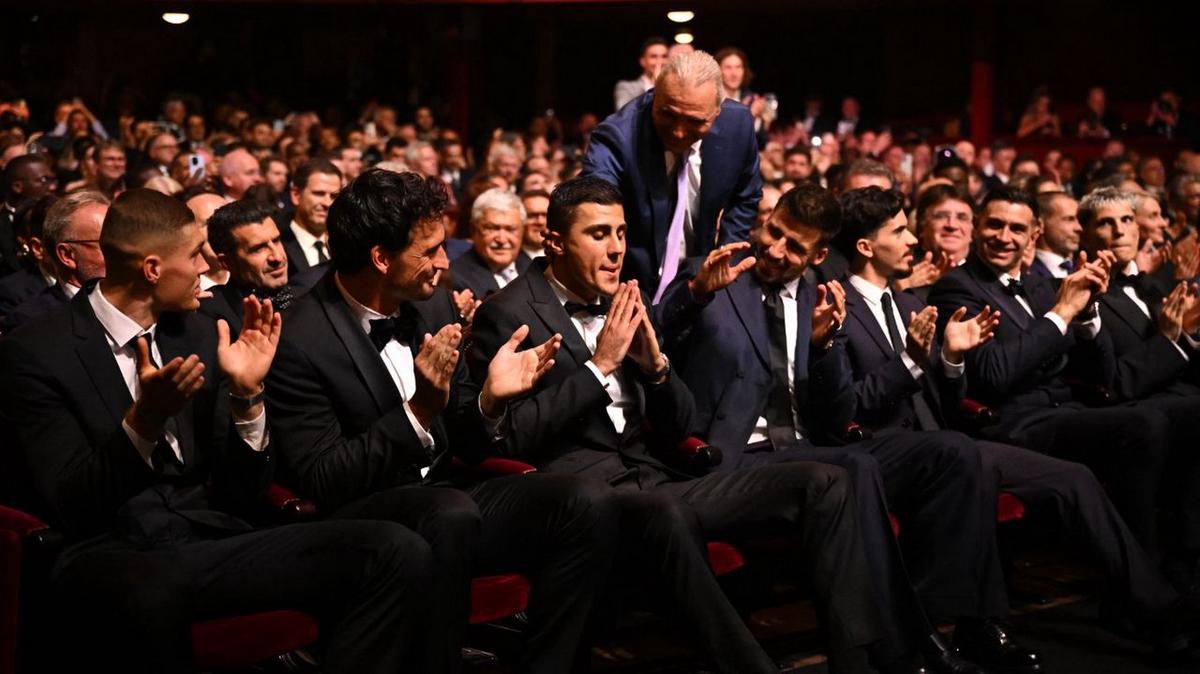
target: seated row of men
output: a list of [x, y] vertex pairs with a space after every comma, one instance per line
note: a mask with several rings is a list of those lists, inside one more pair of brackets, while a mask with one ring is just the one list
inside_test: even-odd
[[[179, 201], [145, 189], [125, 192], [97, 219], [98, 203], [69, 197], [52, 208], [47, 223], [88, 213], [105, 267], [104, 278], [83, 283], [72, 299], [0, 341], [0, 414], [11, 431], [5, 501], [14, 500], [61, 527], [71, 544], [52, 570], [55, 584], [96, 652], [132, 671], [187, 671], [192, 620], [291, 606], [313, 612], [322, 621], [322, 666], [325, 671], [459, 671], [472, 575], [520, 571], [533, 581], [520, 671], [585, 671], [590, 619], [599, 616], [613, 579], [637, 583], [679, 617], [690, 640], [718, 672], [778, 671], [718, 586], [706, 559], [704, 541], [785, 538], [797, 546], [827, 634], [831, 671], [914, 671], [919, 660], [937, 672], [1042, 671], [1045, 665], [998, 624], [1009, 607], [994, 534], [999, 490], [1050, 511], [1107, 578], [1105, 623], [1144, 639], [1166, 656], [1187, 651], [1197, 623], [1195, 610], [1158, 569], [1158, 510], [1178, 516], [1163, 535], [1175, 560], [1199, 549], [1194, 451], [1200, 398], [1190, 367], [1200, 315], [1194, 290], [1183, 284], [1162, 299], [1123, 277], [1138, 241], [1127, 195], [1112, 189], [1086, 198], [1079, 211], [1089, 251], [1060, 286], [1020, 273], [1020, 259], [1038, 214], [1037, 203], [1018, 190], [996, 189], [977, 217], [975, 254], [934, 286], [928, 306], [890, 286], [912, 266], [914, 242], [898, 195], [878, 188], [851, 190], [838, 199], [814, 184], [791, 189], [750, 237], [683, 265], [656, 305], [635, 281], [621, 282], [627, 230], [619, 190], [596, 177], [560, 183], [549, 199], [544, 256], [477, 306], [458, 303], [438, 283], [448, 270], [441, 185], [413, 174], [371, 170], [351, 182], [328, 208], [328, 269], [280, 315], [268, 299], [287, 279], [287, 254], [270, 212], [246, 201], [221, 206], [204, 225]], [[257, 527], [258, 504], [272, 479], [316, 503], [322, 518], [306, 524]], [[1144, 393], [1102, 410], [1074, 401], [1067, 373], [1124, 391], [1123, 380], [1137, 377]], [[454, 468], [491, 453], [536, 465], [534, 474], [473, 481]], [[721, 447], [725, 459], [711, 472], [695, 473], [670, 460], [672, 449], [691, 436]], [[951, 429], [966, 395], [997, 408], [1000, 419], [978, 441]], [[850, 261], [849, 277], [816, 285], [803, 278], [833, 245]], [[211, 299], [200, 299], [209, 242], [231, 278]], [[875, 431], [870, 439], [844, 442], [851, 421]], [[932, 627], [943, 619], [957, 624], [952, 647]], [[900, 539], [892, 535], [889, 512], [903, 523]]]

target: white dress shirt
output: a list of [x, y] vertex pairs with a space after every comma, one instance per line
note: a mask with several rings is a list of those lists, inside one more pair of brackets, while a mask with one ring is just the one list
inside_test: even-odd
[[[156, 332], [156, 324], [145, 330], [108, 301], [97, 284], [88, 298], [95, 315], [105, 331], [106, 339], [132, 399], [136, 402], [140, 397], [140, 383], [137, 372], [137, 353], [135, 340], [146, 333], [152, 337], [150, 354], [153, 362], [163, 364], [157, 341], [153, 338]], [[255, 419], [247, 421], [235, 420], [235, 428], [241, 438], [255, 451], [264, 451], [268, 441], [266, 432], [265, 415], [263, 411]], [[164, 437], [181, 463], [183, 458], [180, 442], [175, 432], [189, 432], [192, 427], [192, 407], [188, 406], [164, 429]], [[153, 468], [151, 458], [158, 440], [141, 437], [127, 422], [122, 420], [122, 428], [146, 463]]]
[[[408, 344], [400, 342], [393, 337], [380, 353], [380, 357], [403, 401], [403, 407], [412, 426], [422, 444], [427, 450], [433, 447], [435, 443], [432, 435], [421, 423], [412, 411], [409, 403], [416, 390], [416, 381], [413, 352]], [[344, 287], [339, 279], [335, 274], [335, 283], [355, 319], [366, 334], [370, 335], [370, 321], [389, 317], [358, 302]], [[424, 467], [420, 470], [422, 478], [427, 475], [430, 467]]]
[[515, 261], [499, 270], [491, 273], [498, 286], [502, 289], [518, 276]]
[[60, 284], [60, 287], [68, 299], [72, 298], [78, 293], [81, 288], [65, 281]]
[[[693, 221], [694, 214], [698, 211], [698, 203], [701, 179], [701, 147], [703, 139], [695, 142], [690, 148], [687, 161], [688, 167], [687, 198], [686, 202], [679, 256], [680, 261], [689, 256], [687, 252], [695, 250], [695, 233]], [[678, 158], [672, 151], [664, 152], [668, 178], [672, 178]], [[675, 190], [677, 184], [674, 180], [670, 180], [668, 189]]]
[[522, 252], [524, 252], [531, 260], [534, 259], [545, 256], [545, 252], [544, 248], [538, 248], [522, 247]]
[[[884, 336], [890, 341], [890, 336], [882, 303], [883, 294], [892, 294], [892, 312], [902, 344], [906, 343], [907, 327], [891, 289], [883, 289], [859, 275], [852, 275], [849, 280], [851, 284], [865, 300], [868, 308], [877, 322]], [[943, 350], [940, 355], [944, 374], [951, 379], [961, 377], [965, 371], [965, 360], [956, 365], [949, 362], [946, 358]], [[919, 380], [924, 374], [923, 369], [902, 349], [900, 358], [914, 379]]]
[[1061, 265], [1069, 259], [1051, 251], [1040, 249], [1035, 250], [1036, 257], [1046, 266], [1054, 278], [1064, 278], [1068, 275], [1068, 271]]
[[[784, 313], [787, 359], [787, 369], [789, 400], [792, 408], [793, 426], [796, 430], [796, 439], [802, 439], [794, 388], [795, 356], [798, 328], [797, 296], [800, 279], [796, 278], [784, 285], [780, 291]], [[759, 417], [747, 444], [751, 444], [769, 441], [768, 428], [768, 423], [765, 417]], [[764, 293], [761, 297], [764, 302], [766, 298]]]
[[314, 242], [320, 241], [324, 244], [326, 256], [329, 256], [327, 238], [327, 233], [319, 237], [315, 236], [294, 220], [290, 224], [290, 228], [304, 254], [306, 260], [310, 266], [317, 266], [320, 262], [319, 255]]

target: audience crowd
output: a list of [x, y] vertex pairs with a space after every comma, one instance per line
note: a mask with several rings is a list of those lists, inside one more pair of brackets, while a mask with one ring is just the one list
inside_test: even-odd
[[[472, 143], [421, 106], [411, 113], [377, 103], [340, 128], [305, 110], [274, 120], [239, 107], [170, 94], [149, 118], [123, 109], [107, 124], [79, 99], [61, 101], [47, 120], [21, 102], [0, 104], [0, 416], [6, 427], [0, 503], [29, 510], [63, 532], [68, 545], [48, 572], [86, 645], [54, 656], [100, 658], [134, 671], [190, 671], [189, 626], [194, 619], [284, 607], [309, 609], [322, 623], [322, 671], [461, 671], [471, 576], [516, 571], [532, 579], [519, 671], [586, 671], [588, 647], [615, 613], [616, 584], [644, 587], [716, 672], [778, 672], [715, 579], [703, 543], [783, 538], [800, 556], [793, 573], [814, 593], [832, 672], [1041, 672], [1055, 669], [1003, 624], [1010, 603], [996, 541], [997, 499], [1006, 492], [1046, 519], [1106, 581], [1099, 619], [1110, 630], [1145, 641], [1159, 659], [1184, 658], [1200, 636], [1200, 213], [1200, 129], [1172, 89], [1155, 98], [1145, 118], [1123, 118], [1093, 86], [1077, 118], [1060, 116], [1048, 89], [1034, 90], [1013, 134], [981, 148], [964, 139], [898, 134], [849, 96], [833, 111], [816, 94], [791, 111], [755, 90], [749, 55], [736, 47], [710, 54], [655, 38], [643, 44], [637, 78], [615, 84], [613, 114], [565, 124], [551, 114]], [[317, 505], [315, 521], [271, 527], [257, 507], [272, 482]], [[484, 479], [462, 469], [492, 455], [520, 460], [537, 472]]]

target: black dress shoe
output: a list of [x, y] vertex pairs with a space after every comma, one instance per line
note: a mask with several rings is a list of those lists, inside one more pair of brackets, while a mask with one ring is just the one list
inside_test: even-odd
[[961, 656], [956, 649], [945, 643], [940, 634], [935, 632], [926, 636], [922, 641], [920, 650], [925, 664], [925, 670], [931, 674], [991, 674], [990, 670], [985, 669], [979, 665]]
[[1043, 671], [1041, 658], [1037, 653], [1014, 642], [1005, 629], [998, 624], [989, 620], [960, 620], [956, 627], [954, 638], [954, 643], [963, 657], [977, 663], [998, 674], [1036, 674]]

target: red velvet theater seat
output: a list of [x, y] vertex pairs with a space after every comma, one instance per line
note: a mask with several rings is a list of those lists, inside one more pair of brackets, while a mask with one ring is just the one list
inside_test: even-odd
[[499, 575], [478, 577], [472, 580], [471, 593], [471, 608], [469, 622], [474, 625], [491, 622], [512, 616], [525, 610], [527, 606], [531, 589], [530, 581], [524, 576], [517, 574], [503, 574]]
[[199, 669], [226, 669], [246, 667], [313, 644], [319, 637], [318, 626], [314, 618], [300, 611], [280, 610], [195, 623], [192, 628], [194, 661]]

